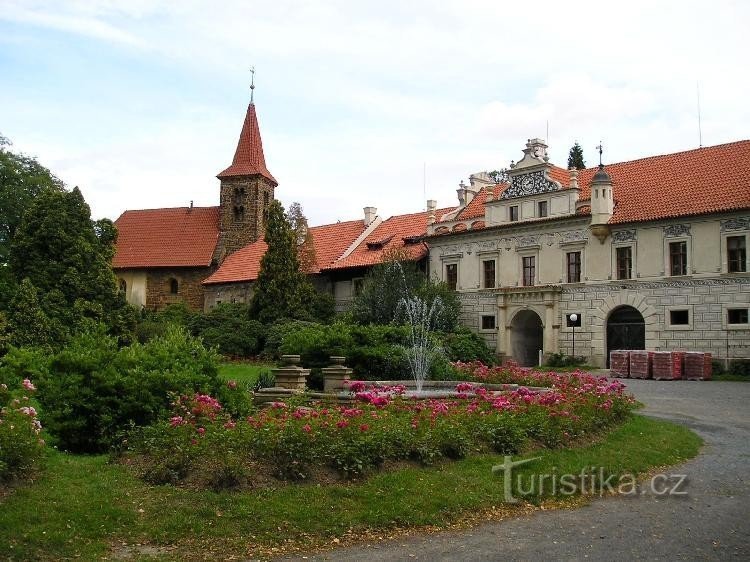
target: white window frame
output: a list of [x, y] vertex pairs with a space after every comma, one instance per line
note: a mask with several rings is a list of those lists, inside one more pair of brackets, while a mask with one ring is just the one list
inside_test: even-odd
[[[637, 279], [638, 275], [637, 270], [637, 245], [635, 241], [629, 241], [624, 243], [612, 244], [611, 269], [610, 279], [614, 281], [628, 281]], [[621, 279], [617, 276], [617, 248], [631, 247], [631, 278]]]
[[[540, 270], [539, 249], [538, 245], [533, 247], [517, 250], [518, 256], [518, 260], [519, 274], [517, 284], [518, 287], [525, 287], [523, 286], [533, 287], [542, 284], [539, 276]], [[534, 283], [531, 285], [524, 285], [524, 272], [523, 259], [528, 257], [534, 257]]]
[[[750, 304], [746, 303], [733, 304], [727, 303], [722, 306], [722, 326], [723, 330], [750, 330]], [[735, 324], [737, 323], [729, 323], [728, 316], [728, 311], [731, 309], [748, 309], [749, 323]]]
[[[726, 274], [737, 275], [747, 274], [750, 270], [750, 231], [732, 231], [721, 234], [721, 272]], [[745, 241], [746, 255], [745, 272], [734, 272], [730, 273], [728, 267], [728, 246], [727, 239], [730, 237], [743, 237], [744, 235]]]
[[[485, 314], [483, 313], [479, 315], [479, 323], [478, 328], [480, 333], [494, 333], [498, 331], [497, 314]], [[483, 321], [482, 323], [484, 317], [490, 317], [494, 318], [494, 323], [495, 327], [490, 329], [483, 328]]]
[[567, 254], [573, 252], [579, 252], [581, 255], [581, 270], [580, 281], [577, 283], [584, 283], [587, 279], [585, 272], [585, 242], [576, 241], [565, 244], [560, 244], [560, 248], [562, 253], [562, 263], [561, 267], [562, 273], [560, 277], [560, 283], [571, 284], [578, 284], [574, 282], [568, 282], [567, 259]]
[[[479, 287], [482, 289], [492, 289], [500, 287], [499, 278], [499, 261], [496, 253], [488, 254], [478, 254], [479, 262]], [[489, 287], [485, 286], [484, 271], [484, 261], [494, 261], [495, 265], [495, 283], [493, 287]]]
[[[681, 277], [688, 276], [694, 273], [693, 268], [692, 251], [691, 236], [680, 236], [678, 237], [673, 237], [665, 238], [663, 247], [664, 257], [664, 277]], [[686, 257], [687, 261], [686, 266], [686, 271], [685, 275], [673, 275], [671, 269], [671, 260], [670, 243], [686, 242]]]
[[[665, 329], [676, 331], [688, 331], [694, 329], [694, 320], [693, 305], [673, 305], [665, 307], [665, 322], [664, 320]], [[671, 324], [671, 312], [688, 310], [688, 324]]]

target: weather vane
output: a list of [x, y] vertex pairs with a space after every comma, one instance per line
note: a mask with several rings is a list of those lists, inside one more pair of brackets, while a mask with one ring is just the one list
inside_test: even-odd
[[251, 104], [254, 103], [254, 90], [255, 88], [254, 83], [255, 67], [251, 65], [250, 69], [251, 75], [251, 87], [250, 85], [251, 93]]
[[602, 167], [603, 165], [602, 161], [603, 145], [601, 141], [600, 141], [599, 145], [595, 148], [598, 150], [600, 159], [599, 166]]

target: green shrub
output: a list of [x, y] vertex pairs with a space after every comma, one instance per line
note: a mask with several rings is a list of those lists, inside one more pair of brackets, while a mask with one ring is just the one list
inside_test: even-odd
[[39, 399], [42, 406], [42, 420], [60, 448], [74, 452], [102, 452], [115, 444], [121, 432], [132, 425], [140, 426], [147, 425], [169, 412], [172, 400], [178, 394], [200, 392], [221, 397], [230, 411], [242, 416], [249, 411], [249, 398], [242, 390], [229, 388], [218, 376], [218, 356], [180, 328], [170, 327], [164, 337], [159, 337], [144, 345], [138, 344], [118, 350], [116, 341], [100, 333], [80, 336], [65, 350], [52, 357], [48, 373], [39, 380]]
[[442, 338], [443, 346], [447, 356], [452, 361], [460, 361], [464, 362], [479, 361], [486, 365], [493, 365], [495, 362], [495, 357], [482, 337], [466, 328], [462, 327], [453, 332], [444, 334]]
[[221, 304], [205, 314], [195, 314], [189, 321], [188, 327], [194, 336], [200, 336], [207, 347], [215, 347], [222, 355], [240, 357], [258, 356], [263, 347], [263, 335], [266, 329], [259, 321], [250, 319], [248, 306], [241, 304]]
[[586, 362], [586, 357], [576, 357], [565, 354], [561, 352], [559, 353], [551, 353], [544, 367], [572, 367], [580, 365], [584, 365]]
[[750, 359], [735, 359], [730, 361], [729, 366], [728, 372], [735, 375], [750, 377]]
[[271, 359], [279, 359], [282, 354], [280, 350], [285, 336], [288, 334], [292, 334], [301, 329], [312, 326], [317, 326], [318, 324], [312, 322], [287, 319], [283, 319], [274, 323], [267, 327], [263, 355]]

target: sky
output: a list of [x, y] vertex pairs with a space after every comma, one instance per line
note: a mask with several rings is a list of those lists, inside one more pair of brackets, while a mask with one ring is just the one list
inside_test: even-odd
[[219, 183], [214, 176], [231, 163], [250, 95], [250, 67], [255, 66], [255, 100], [268, 168], [279, 182], [275, 195], [284, 205], [300, 201], [311, 225], [361, 218], [364, 206], [375, 206], [382, 217], [423, 210], [427, 199], [436, 199], [440, 208], [457, 205], [455, 188], [472, 173], [503, 168], [520, 159], [527, 138], [547, 137], [551, 162], [566, 167], [569, 148], [578, 140], [588, 165], [599, 163], [595, 148], [602, 140], [605, 164], [699, 147], [698, 95], [703, 146], [750, 138], [750, 74], [747, 70], [747, 26], [750, 21], [750, 3], [739, 1], [612, 2], [482, 1], [232, 1], [0, 0], [0, 133], [13, 142], [12, 150], [35, 156], [69, 186], [79, 186], [97, 218], [117, 218], [125, 209], [218, 205]]

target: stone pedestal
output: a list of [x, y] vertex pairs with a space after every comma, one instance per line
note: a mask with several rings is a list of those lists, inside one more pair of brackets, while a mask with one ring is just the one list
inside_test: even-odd
[[304, 369], [299, 366], [300, 359], [300, 355], [285, 355], [281, 358], [284, 365], [278, 368], [272, 369], [275, 377], [275, 387], [300, 391], [304, 391], [306, 387], [306, 380], [310, 373], [310, 369]]
[[339, 392], [347, 389], [346, 383], [351, 380], [352, 369], [344, 366], [345, 357], [335, 356], [330, 356], [331, 365], [322, 369], [324, 380], [324, 392]]

